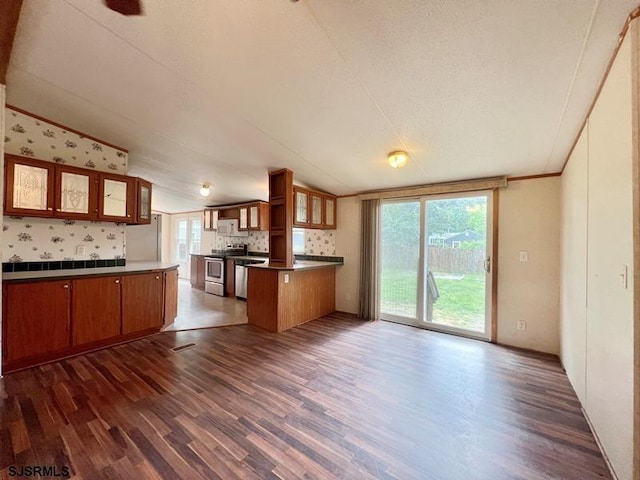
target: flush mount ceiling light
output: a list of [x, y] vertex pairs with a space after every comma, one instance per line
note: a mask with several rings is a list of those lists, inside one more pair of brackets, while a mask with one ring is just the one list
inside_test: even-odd
[[200, 189], [200, 194], [205, 197], [209, 196], [210, 192], [210, 186], [207, 184], [203, 184], [201, 188]]
[[388, 154], [388, 162], [391, 167], [396, 168], [400, 168], [404, 166], [407, 162], [408, 156], [407, 152], [403, 151], [394, 151]]

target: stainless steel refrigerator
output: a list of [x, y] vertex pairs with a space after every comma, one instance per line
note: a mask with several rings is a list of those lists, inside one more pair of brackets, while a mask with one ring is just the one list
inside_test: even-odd
[[127, 261], [161, 261], [162, 229], [162, 218], [160, 214], [151, 214], [151, 223], [147, 225], [132, 225], [126, 226], [126, 257]]

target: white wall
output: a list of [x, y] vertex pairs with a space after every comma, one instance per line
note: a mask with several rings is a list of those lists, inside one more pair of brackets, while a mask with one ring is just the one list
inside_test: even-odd
[[[633, 301], [632, 148], [632, 96], [631, 41], [628, 35], [619, 52], [587, 125], [563, 175], [562, 182], [562, 306], [561, 310], [562, 338], [561, 358], [599, 439], [619, 479], [632, 479], [633, 435], [633, 336], [634, 332]], [[620, 275], [624, 266], [630, 269], [626, 289]]]
[[357, 197], [338, 198], [337, 208], [336, 251], [336, 255], [344, 257], [344, 265], [336, 268], [336, 309], [340, 311], [357, 314], [359, 302], [359, 286], [361, 214], [360, 208], [361, 202]]
[[165, 213], [161, 213], [161, 256], [161, 262], [171, 262], [171, 241], [173, 233], [171, 222], [171, 215]]
[[587, 240], [588, 164], [588, 129], [585, 129], [574, 149], [561, 178], [561, 243], [560, 324], [561, 356], [563, 365], [578, 397], [583, 405], [586, 401], [585, 392], [586, 343], [587, 293]]
[[[498, 343], [555, 354], [559, 353], [559, 315], [558, 311], [559, 295], [559, 205], [560, 177], [542, 178], [508, 182], [508, 186], [499, 192], [498, 273]], [[519, 262], [519, 251], [528, 251], [528, 262]], [[526, 330], [522, 331], [515, 329], [518, 321], [526, 321]]]

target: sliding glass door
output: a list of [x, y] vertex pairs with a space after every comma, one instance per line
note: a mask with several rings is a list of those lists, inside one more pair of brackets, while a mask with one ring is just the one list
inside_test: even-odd
[[404, 323], [415, 326], [489, 340], [491, 332], [491, 224], [492, 192], [468, 194], [433, 196], [417, 199], [384, 202], [381, 207], [380, 236], [380, 310], [382, 319]]
[[421, 315], [421, 309], [420, 288], [422, 267], [421, 256], [421, 237], [422, 227], [421, 222], [423, 206], [421, 200], [408, 200], [383, 203], [381, 207], [380, 258], [380, 311], [386, 319], [412, 324], [416, 322]]

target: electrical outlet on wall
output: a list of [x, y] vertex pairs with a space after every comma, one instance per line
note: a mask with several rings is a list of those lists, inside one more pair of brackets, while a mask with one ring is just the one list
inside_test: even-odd
[[516, 329], [522, 331], [526, 331], [526, 321], [522, 320], [518, 320], [516, 323]]
[[85, 246], [83, 245], [77, 245], [76, 248], [76, 255], [83, 256], [85, 255]]
[[352, 293], [346, 293], [345, 295], [345, 299], [346, 301], [350, 301], [352, 297], [351, 294]]
[[528, 255], [528, 251], [524, 250], [519, 252], [519, 261], [522, 262], [528, 262], [529, 258]]

